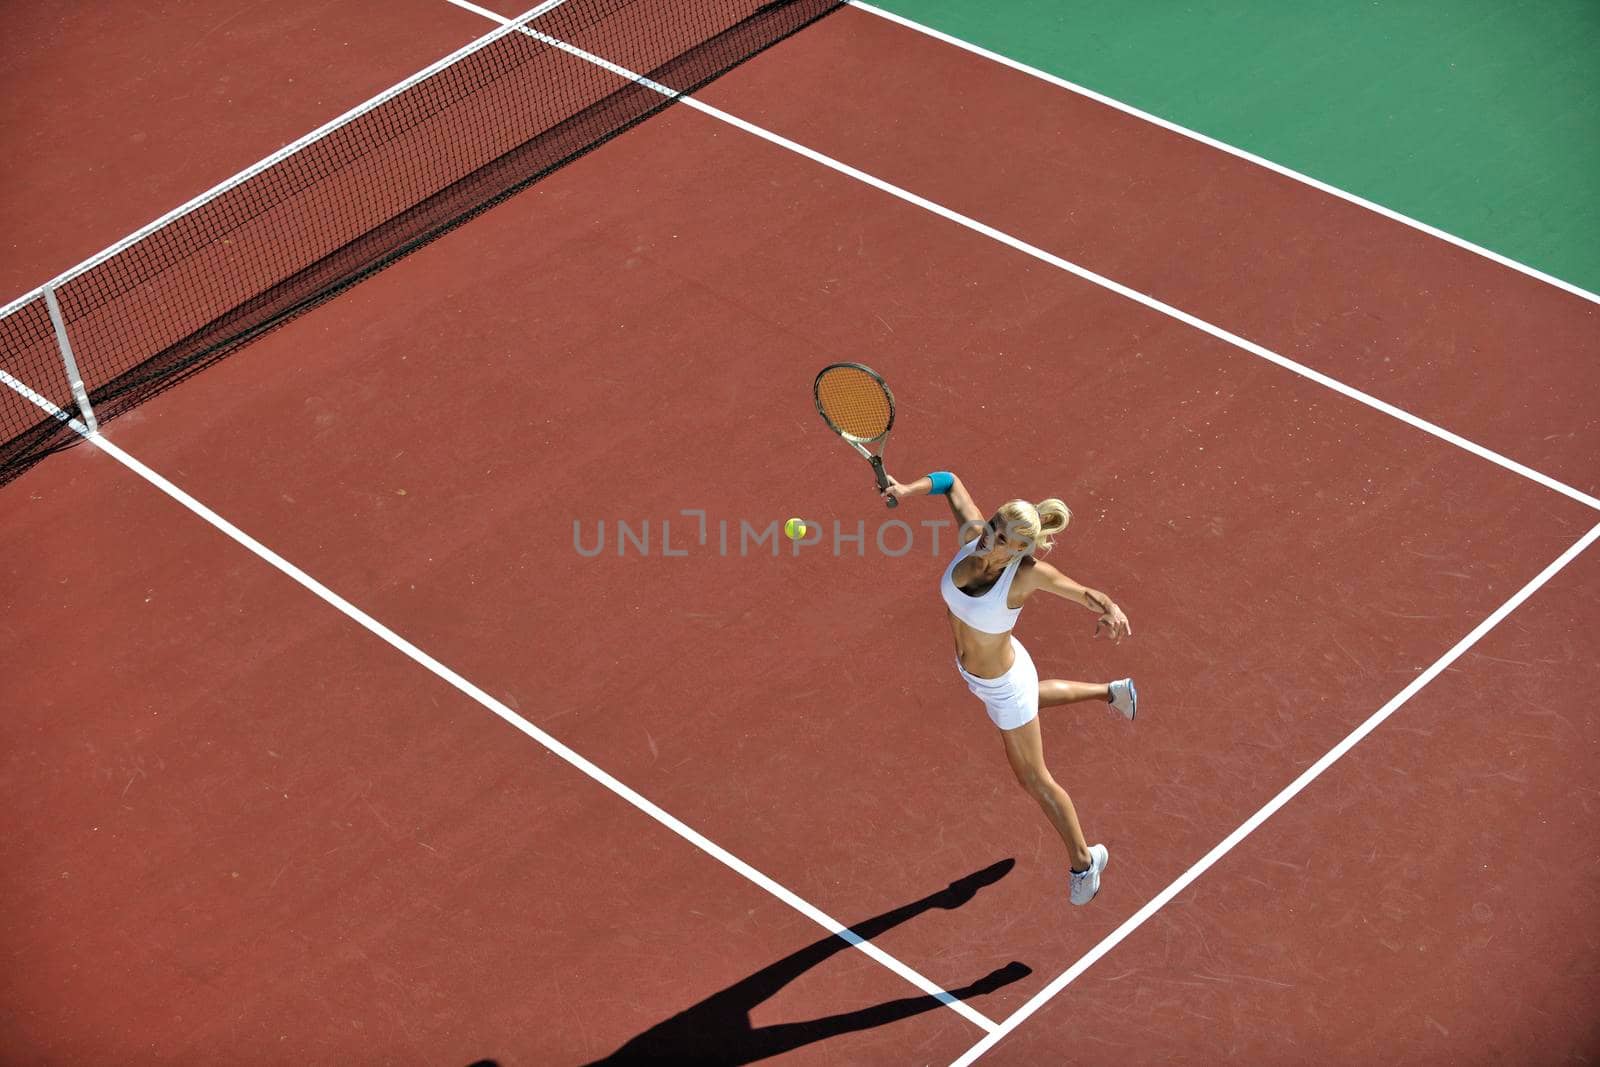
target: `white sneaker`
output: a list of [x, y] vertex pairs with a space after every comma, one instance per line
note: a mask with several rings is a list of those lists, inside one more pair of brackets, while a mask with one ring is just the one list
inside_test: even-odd
[[1109, 701], [1112, 707], [1121, 713], [1127, 720], [1131, 721], [1135, 718], [1137, 706], [1137, 692], [1131, 677], [1109, 683], [1110, 697]]
[[1083, 872], [1070, 872], [1070, 900], [1073, 905], [1086, 905], [1094, 898], [1100, 887], [1100, 874], [1109, 863], [1109, 851], [1102, 843], [1090, 847], [1091, 866]]

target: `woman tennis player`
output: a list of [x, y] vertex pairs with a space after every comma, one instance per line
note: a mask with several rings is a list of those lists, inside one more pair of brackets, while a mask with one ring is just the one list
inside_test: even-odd
[[959, 479], [948, 472], [934, 472], [906, 486], [892, 480], [883, 493], [886, 500], [922, 495], [944, 494], [959, 524], [961, 547], [943, 574], [941, 589], [953, 630], [959, 672], [1001, 732], [1006, 755], [1017, 780], [1039, 804], [1070, 853], [1070, 899], [1073, 905], [1088, 904], [1096, 894], [1110, 854], [1103, 844], [1088, 846], [1070, 797], [1052, 777], [1044, 762], [1038, 708], [1103, 699], [1130, 720], [1136, 716], [1137, 694], [1131, 678], [1102, 684], [1052, 679], [1041, 681], [1026, 648], [1011, 633], [1024, 603], [1034, 592], [1048, 592], [1097, 612], [1096, 637], [1104, 627], [1114, 643], [1132, 633], [1127, 617], [1107, 595], [1078, 584], [1038, 558], [1067, 526], [1071, 514], [1061, 500], [1049, 499], [1036, 505], [1020, 500], [1008, 501], [986, 520]]

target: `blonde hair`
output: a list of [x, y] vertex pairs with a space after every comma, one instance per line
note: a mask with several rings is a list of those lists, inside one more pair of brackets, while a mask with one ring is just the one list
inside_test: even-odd
[[1034, 555], [1043, 555], [1053, 547], [1054, 537], [1065, 530], [1071, 519], [1071, 512], [1061, 499], [1051, 498], [1035, 504], [1020, 499], [1009, 501], [997, 509], [1005, 524], [1004, 532], [1009, 540], [1024, 542], [1031, 546], [1024, 550]]

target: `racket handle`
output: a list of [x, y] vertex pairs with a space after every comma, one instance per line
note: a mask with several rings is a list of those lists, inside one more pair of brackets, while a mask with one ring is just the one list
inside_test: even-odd
[[[874, 472], [877, 488], [880, 493], [887, 489], [889, 485], [889, 481], [883, 465], [881, 457], [872, 456], [871, 461]], [[886, 499], [886, 506], [891, 509], [898, 507], [898, 500], [891, 496]]]

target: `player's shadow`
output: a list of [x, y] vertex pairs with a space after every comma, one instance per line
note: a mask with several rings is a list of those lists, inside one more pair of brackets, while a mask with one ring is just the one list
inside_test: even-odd
[[[880, 1026], [943, 1007], [945, 1002], [933, 995], [907, 997], [856, 1010], [805, 1021], [758, 1027], [751, 1025], [750, 1011], [807, 971], [852, 945], [843, 936], [827, 936], [777, 961], [645, 1031], [590, 1067], [621, 1067], [634, 1064], [689, 1063], [700, 1065], [734, 1065], [751, 1063], [842, 1034]], [[969, 902], [979, 890], [996, 882], [1013, 868], [1015, 861], [1008, 858], [965, 877], [928, 896], [852, 926], [851, 934], [867, 941], [930, 909], [955, 909]], [[993, 992], [1032, 973], [1029, 967], [1014, 961], [965, 986], [947, 991], [956, 999], [965, 1000]]]

